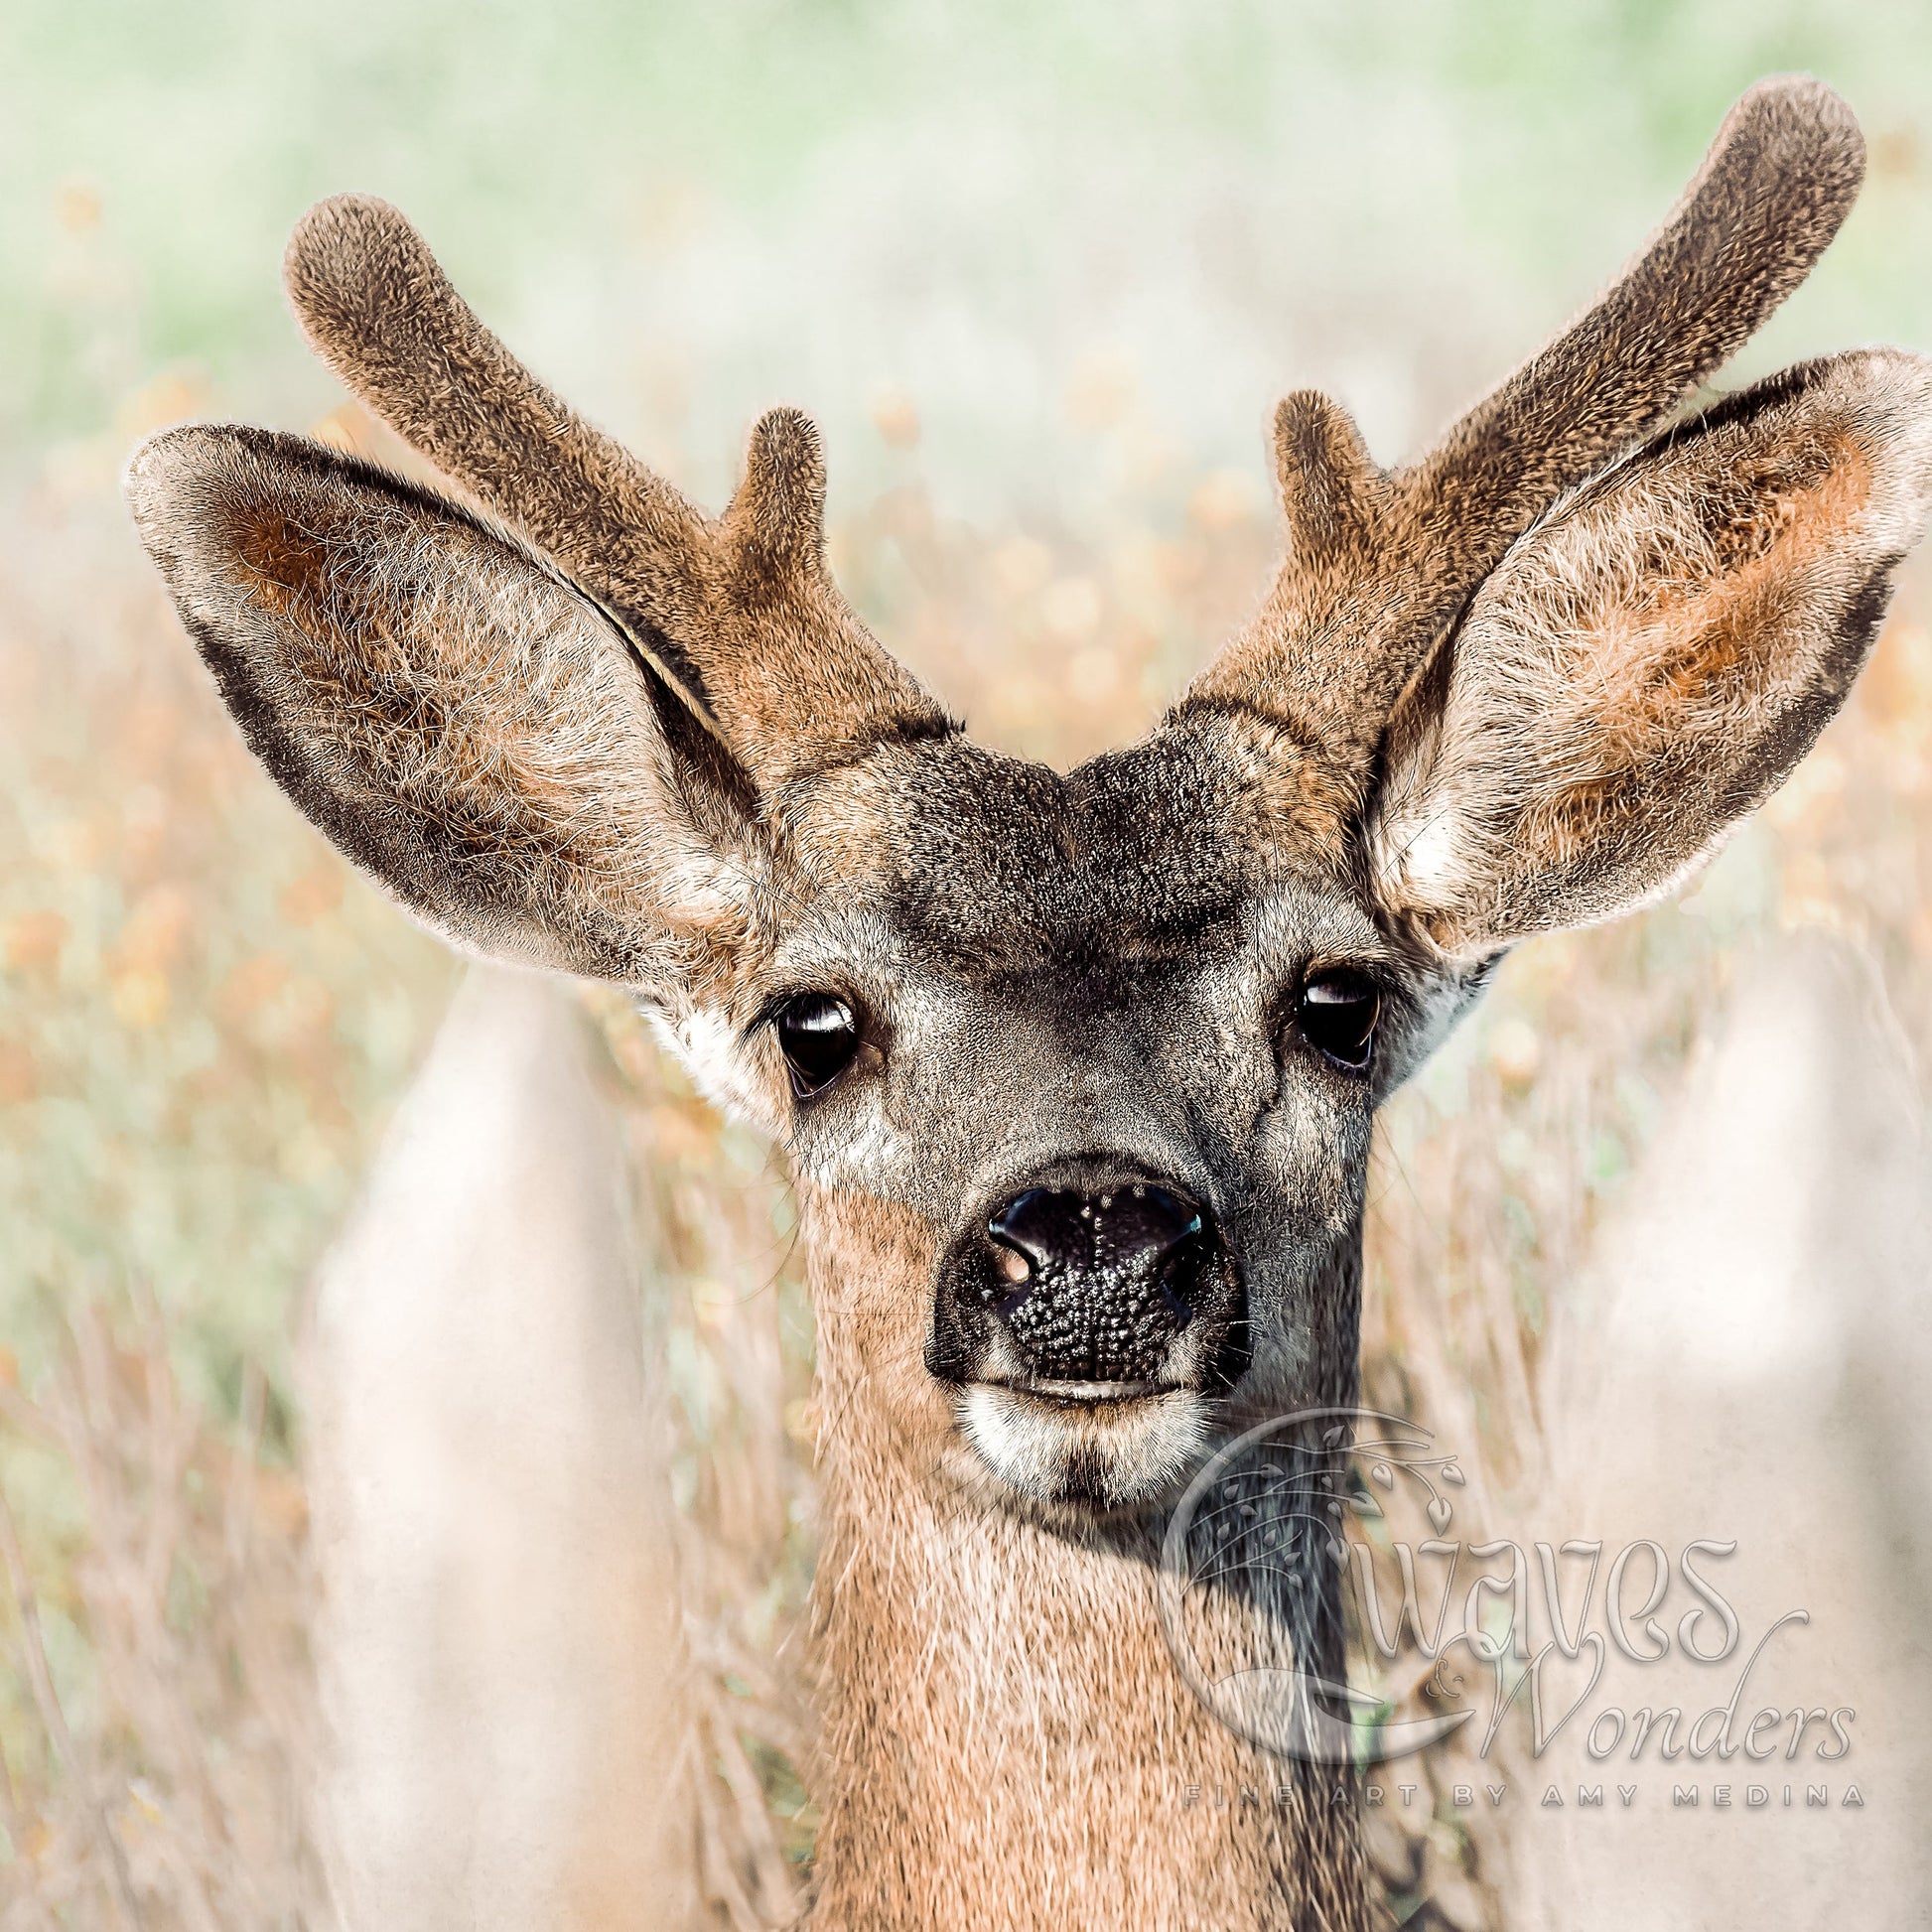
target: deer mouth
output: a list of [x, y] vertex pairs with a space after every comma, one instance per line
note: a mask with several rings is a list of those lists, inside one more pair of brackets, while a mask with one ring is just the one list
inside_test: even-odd
[[1096, 1385], [1094, 1393], [1075, 1397], [1055, 1391], [982, 1382], [959, 1389], [954, 1400], [962, 1432], [981, 1464], [1013, 1489], [1035, 1502], [1107, 1510], [1149, 1505], [1170, 1496], [1194, 1468], [1210, 1438], [1210, 1402], [1193, 1389]]
[[1089, 1410], [1129, 1404], [1179, 1391], [1154, 1382], [1076, 1381], [1032, 1380], [1019, 1383], [1001, 1383], [990, 1377], [985, 1379], [985, 1386], [1006, 1388], [1013, 1393], [1026, 1396], [1035, 1404], [1081, 1412]]

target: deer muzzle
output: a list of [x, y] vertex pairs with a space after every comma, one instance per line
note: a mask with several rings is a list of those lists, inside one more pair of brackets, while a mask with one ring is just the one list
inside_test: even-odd
[[1202, 1394], [1223, 1390], [1239, 1372], [1242, 1300], [1239, 1274], [1208, 1208], [1173, 1179], [1116, 1170], [1036, 1178], [974, 1215], [942, 1265], [926, 1364], [942, 1381], [988, 1383], [1072, 1403], [1116, 1401], [1179, 1390]]

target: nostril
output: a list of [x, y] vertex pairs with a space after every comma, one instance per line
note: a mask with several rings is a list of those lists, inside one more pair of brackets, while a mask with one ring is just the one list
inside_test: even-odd
[[1045, 1190], [1027, 1190], [989, 1218], [988, 1225], [1000, 1287], [989, 1292], [988, 1299], [1005, 1315], [1013, 1315], [1032, 1293], [1041, 1268], [1050, 1265], [1050, 1254], [1028, 1241], [1034, 1218], [1032, 1210]]
[[1164, 1258], [1202, 1231], [1202, 1217], [1198, 1208], [1161, 1188], [1135, 1186], [1131, 1193], [1137, 1203], [1145, 1203], [1145, 1222], [1161, 1239], [1160, 1253]]
[[988, 1231], [999, 1248], [1001, 1272], [1011, 1281], [1019, 1282], [1053, 1260], [1052, 1241], [1056, 1223], [1064, 1217], [1054, 1209], [1057, 1202], [1066, 1198], [1049, 1189], [1035, 1188], [1024, 1191], [989, 1218]]
[[1157, 1264], [1202, 1231], [1202, 1213], [1190, 1200], [1151, 1183], [1140, 1182], [1097, 1193], [1038, 1187], [1025, 1190], [988, 1218], [987, 1229], [999, 1251], [1001, 1272], [1016, 1285], [1031, 1276], [1057, 1269]]

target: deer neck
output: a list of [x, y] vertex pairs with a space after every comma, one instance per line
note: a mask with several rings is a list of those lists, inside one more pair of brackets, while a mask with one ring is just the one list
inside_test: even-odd
[[[928, 1293], [930, 1249], [916, 1222], [872, 1203], [808, 1202], [810, 1256], [819, 1325], [821, 1541], [814, 1605], [821, 1746], [818, 1789], [822, 1810], [814, 1928], [1041, 1927], [1352, 1927], [1365, 1922], [1349, 1793], [1326, 1774], [1288, 1764], [1242, 1741], [1191, 1695], [1166, 1643], [1158, 1602], [1162, 1522], [1074, 1533], [999, 1505], [948, 1461], [950, 1400], [925, 1371], [906, 1311]], [[1272, 1638], [1247, 1606], [1226, 1604], [1227, 1627], [1196, 1638], [1247, 1660]]]

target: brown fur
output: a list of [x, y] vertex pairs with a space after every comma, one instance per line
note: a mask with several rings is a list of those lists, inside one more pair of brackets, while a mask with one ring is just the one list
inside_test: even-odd
[[[1657, 424], [1802, 279], [1851, 204], [1863, 151], [1848, 110], [1814, 81], [1780, 80], [1744, 96], [1678, 209], [1612, 291], [1407, 470], [1377, 470], [1340, 406], [1305, 391], [1276, 417], [1290, 554], [1262, 614], [1147, 741], [1063, 774], [974, 748], [857, 624], [823, 568], [823, 465], [811, 427], [787, 411], [761, 421], [731, 508], [708, 520], [541, 387], [474, 318], [400, 214], [365, 198], [322, 204], [290, 244], [289, 290], [312, 341], [365, 402], [510, 526], [295, 440], [247, 430], [177, 430], [136, 456], [128, 491], [142, 534], [250, 742], [296, 802], [410, 908], [459, 942], [630, 985], [718, 1099], [783, 1140], [798, 1177], [820, 1335], [822, 1558], [816, 1586], [824, 1735], [818, 1925], [1359, 1928], [1369, 1915], [1345, 1784], [1245, 1743], [1188, 1692], [1155, 1616], [1164, 1505], [1202, 1449], [1262, 1418], [1352, 1400], [1370, 1117], [1471, 1003], [1497, 953], [1523, 935], [1627, 909], [1680, 878], [1788, 772], [1850, 688], [1882, 606], [1886, 575], [1932, 510], [1932, 364], [1882, 350], [1807, 365], [1658, 437]], [[1241, 1355], [1229, 1372], [1100, 1403], [989, 1380], [941, 1346], [949, 1281], [1018, 1187], [1119, 1172], [1156, 1176], [1200, 1204], [1239, 1277]], [[1202, 1670], [1340, 1668], [1336, 1578], [1258, 1452], [1236, 1470], [1244, 1503], [1207, 1534], [1208, 1584], [1188, 1612]], [[815, 1099], [794, 1098], [769, 1019], [785, 995], [835, 994], [861, 1023], [852, 1066]], [[1319, 1050], [1297, 1006], [1309, 978], [1343, 966], [1375, 980], [1383, 1008], [1372, 1060], [1358, 1072]]]

